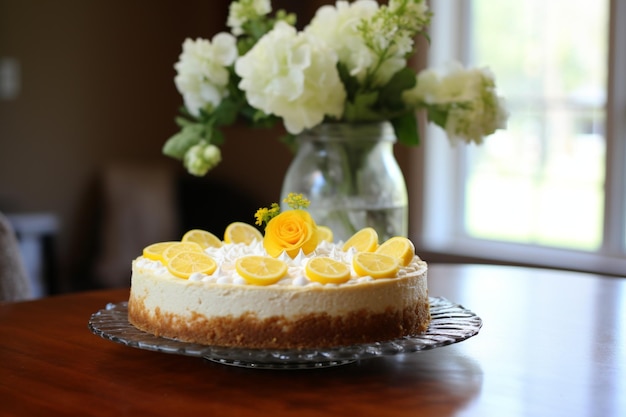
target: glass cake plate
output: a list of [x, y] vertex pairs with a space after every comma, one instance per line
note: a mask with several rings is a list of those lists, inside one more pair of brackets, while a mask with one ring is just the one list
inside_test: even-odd
[[476, 314], [460, 305], [451, 302], [442, 297], [430, 297], [431, 322], [427, 331], [423, 334], [381, 342], [317, 349], [288, 350], [231, 348], [190, 343], [155, 336], [137, 329], [128, 322], [127, 302], [110, 303], [103, 309], [91, 315], [88, 326], [93, 333], [105, 339], [128, 346], [141, 349], [203, 358], [210, 361], [222, 364], [242, 367], [264, 369], [297, 369], [320, 368], [342, 365], [365, 359], [409, 353], [432, 349], [464, 341], [478, 333], [482, 325], [482, 320]]

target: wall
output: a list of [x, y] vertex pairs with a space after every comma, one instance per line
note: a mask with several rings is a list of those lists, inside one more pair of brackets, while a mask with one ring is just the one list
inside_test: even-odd
[[[98, 219], [98, 184], [104, 168], [117, 161], [140, 163], [154, 162], [179, 169], [179, 164], [162, 156], [160, 150], [163, 142], [178, 129], [172, 121], [182, 101], [173, 84], [174, 65], [185, 37], [209, 37], [224, 27], [227, 5], [226, 1], [130, 2], [119, 0], [56, 0], [52, 2], [33, 0], [0, 0], [0, 57], [17, 58], [21, 68], [21, 91], [15, 99], [0, 101], [0, 210], [7, 212], [51, 212], [60, 218], [60, 229], [54, 245], [62, 291], [81, 287], [82, 275], [88, 271], [85, 267], [92, 248], [98, 243], [91, 234]], [[277, 199], [280, 191], [280, 181], [289, 161], [289, 152], [274, 139], [276, 132], [254, 132], [236, 128], [229, 131], [231, 141], [224, 149], [224, 162], [210, 177], [240, 190], [262, 205]]]

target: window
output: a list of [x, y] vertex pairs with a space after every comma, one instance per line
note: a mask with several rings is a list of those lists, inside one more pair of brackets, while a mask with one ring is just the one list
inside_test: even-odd
[[626, 275], [626, 126], [626, 56], [626, 31], [615, 23], [626, 18], [626, 4], [618, 0], [600, 0], [590, 3], [583, 0], [525, 1], [433, 0], [432, 42], [429, 47], [429, 67], [437, 67], [454, 58], [472, 66], [489, 66], [495, 74], [499, 92], [506, 98], [510, 116], [508, 129], [489, 137], [483, 145], [451, 148], [439, 128], [429, 128], [425, 145], [424, 171], [426, 204], [423, 208], [423, 241], [425, 249], [450, 254]]

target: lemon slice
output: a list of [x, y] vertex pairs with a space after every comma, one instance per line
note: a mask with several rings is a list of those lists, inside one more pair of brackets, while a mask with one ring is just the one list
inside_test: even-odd
[[177, 253], [171, 258], [167, 264], [167, 268], [171, 274], [177, 277], [186, 279], [194, 273], [201, 273], [209, 275], [213, 273], [217, 268], [217, 262], [209, 256], [202, 252], [192, 251], [182, 251]]
[[308, 261], [305, 267], [305, 271], [308, 278], [313, 281], [325, 284], [330, 283], [337, 284], [347, 282], [350, 278], [350, 268], [344, 263], [328, 257], [314, 257]]
[[248, 283], [258, 285], [269, 285], [278, 282], [282, 277], [286, 275], [288, 267], [286, 263], [278, 259], [265, 256], [249, 255], [238, 259], [235, 264], [236, 270]]
[[348, 251], [351, 247], [355, 248], [357, 252], [372, 252], [377, 249], [378, 243], [378, 237], [377, 233], [372, 227], [367, 227], [362, 229], [357, 232], [344, 243], [343, 250]]
[[322, 241], [326, 241], [332, 243], [333, 241], [333, 233], [331, 229], [329, 227], [325, 226], [318, 225], [317, 228], [320, 243]]
[[162, 242], [154, 243], [148, 246], [143, 249], [143, 256], [148, 259], [158, 261], [163, 261], [163, 251], [170, 246], [180, 242], [174, 241], [168, 241]]
[[192, 229], [184, 234], [181, 240], [183, 242], [193, 242], [197, 243], [204, 249], [211, 247], [220, 247], [224, 244], [218, 237], [211, 233], [207, 231], [199, 229]]
[[387, 240], [378, 247], [375, 252], [381, 254], [390, 256], [399, 260], [402, 266], [407, 266], [412, 260], [415, 254], [415, 248], [412, 242], [407, 238], [399, 236], [395, 236]]
[[181, 252], [203, 252], [202, 247], [198, 244], [194, 242], [175, 242], [163, 250], [162, 257], [164, 262], [167, 263], [176, 255]]
[[224, 241], [227, 243], [243, 243], [248, 245], [254, 242], [254, 240], [263, 241], [263, 236], [260, 231], [251, 225], [246, 223], [240, 222], [233, 222], [227, 226], [224, 236]]
[[372, 252], [358, 252], [353, 258], [353, 267], [358, 276], [370, 276], [373, 278], [392, 278], [396, 276], [400, 266], [399, 261], [390, 256]]

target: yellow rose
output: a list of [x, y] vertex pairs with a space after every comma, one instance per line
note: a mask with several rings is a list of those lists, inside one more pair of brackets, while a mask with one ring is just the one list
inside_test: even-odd
[[312, 252], [317, 246], [319, 242], [319, 235], [317, 231], [317, 225], [308, 212], [302, 210], [296, 209], [283, 212], [270, 220], [265, 229], [265, 233], [263, 243], [265, 249], [270, 256], [277, 257], [284, 251], [293, 259], [298, 253], [301, 248], [305, 254]]

